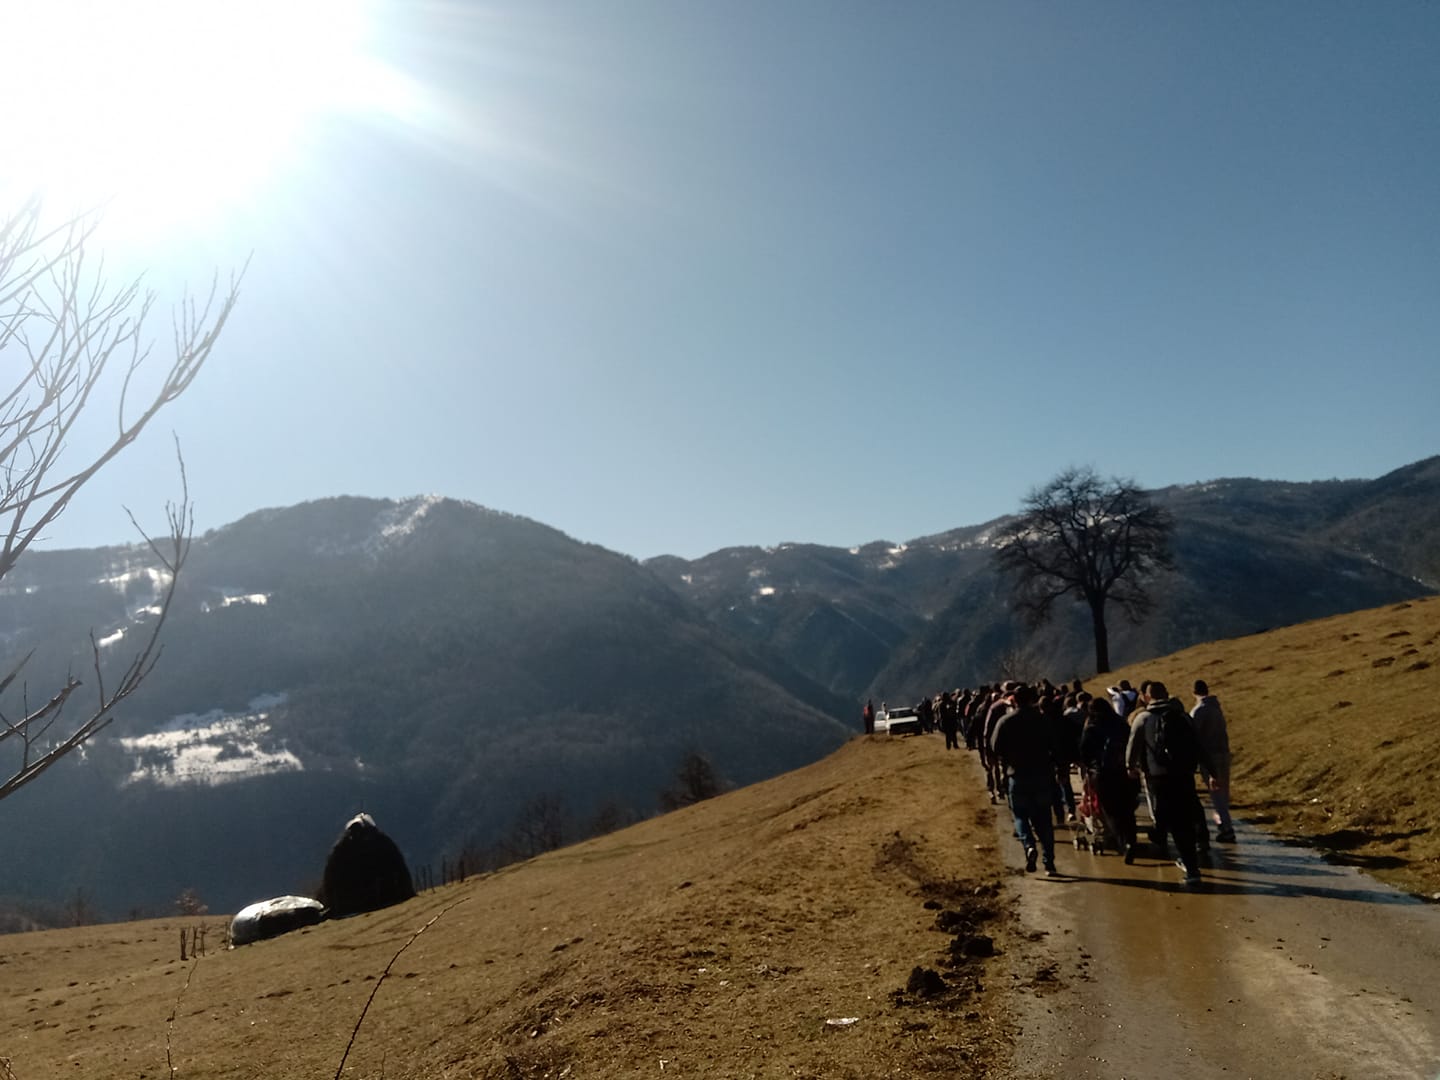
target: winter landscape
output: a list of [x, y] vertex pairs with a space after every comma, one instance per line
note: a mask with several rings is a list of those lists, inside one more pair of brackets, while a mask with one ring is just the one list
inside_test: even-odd
[[1036, 7], [971, 3], [514, 3], [509, 0], [50, 0], [0, 5], [6, 132], [0, 159], [0, 1079], [774, 1077], [1305, 1077], [1440, 1077], [1440, 470], [1433, 405], [1440, 397], [1439, 11], [1428, 4]]

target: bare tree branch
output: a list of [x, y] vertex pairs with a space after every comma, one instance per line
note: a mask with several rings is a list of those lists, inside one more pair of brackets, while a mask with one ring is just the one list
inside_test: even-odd
[[[158, 413], [184, 393], [202, 370], [238, 300], [243, 267], [222, 292], [217, 276], [202, 304], [186, 297], [175, 314], [173, 356], [160, 367], [143, 327], [156, 299], [136, 280], [114, 288], [107, 282], [103, 260], [91, 259], [88, 247], [100, 220], [94, 213], [47, 226], [38, 199], [0, 217], [0, 355], [12, 381], [0, 386], [0, 580], [63, 513], [73, 497], [147, 428]], [[29, 783], [110, 723], [115, 708], [139, 688], [161, 656], [160, 635], [174, 600], [177, 581], [188, 556], [193, 526], [187, 474], [176, 440], [182, 497], [166, 506], [167, 532], [157, 542], [130, 516], [166, 578], [157, 611], [151, 612], [142, 645], [119, 672], [103, 662], [102, 647], [91, 631], [90, 644], [95, 696], [79, 718], [66, 714], [81, 683], [72, 673], [38, 710], [24, 705], [14, 721], [0, 711], [0, 743], [18, 744], [17, 763], [7, 778], [0, 769], [0, 800]], [[81, 433], [104, 432], [106, 425], [97, 410], [112, 402], [115, 410], [112, 432], [83, 453], [74, 449]], [[31, 657], [27, 653], [0, 682], [0, 700], [11, 690]], [[63, 736], [53, 740], [48, 733], [58, 724]]]

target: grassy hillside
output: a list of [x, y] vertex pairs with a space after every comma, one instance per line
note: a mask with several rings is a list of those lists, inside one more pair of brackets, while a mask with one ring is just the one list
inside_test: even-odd
[[1165, 658], [1117, 671], [1105, 680], [1157, 678], [1191, 704], [1190, 688], [1197, 677], [1206, 680], [1225, 708], [1235, 760], [1233, 784], [1237, 815], [1270, 825], [1278, 833], [1325, 848], [1336, 860], [1360, 867], [1401, 888], [1428, 895], [1440, 892], [1440, 631], [1440, 598], [1425, 598], [1354, 614], [1323, 619], [1242, 638], [1194, 647]]
[[[0, 1055], [11, 1057], [18, 1080], [170, 1076], [186, 1078], [334, 1077], [352, 1030], [385, 967], [420, 927], [428, 927], [393, 964], [359, 1033], [344, 1076], [398, 1078], [683, 1075], [836, 1077], [949, 1075], [998, 1076], [1009, 1028], [992, 967], [1020, 961], [1029, 943], [1010, 943], [990, 808], [970, 789], [962, 755], [943, 755], [934, 739], [855, 739], [824, 762], [466, 884], [435, 890], [405, 905], [229, 951], [214, 949], [224, 920], [211, 918], [208, 955], [186, 964], [179, 961], [180, 920], [155, 921], [0, 937]], [[928, 999], [904, 990], [916, 966], [940, 972], [948, 988]], [[975, 933], [997, 936], [1005, 956], [967, 959], [959, 951]]]

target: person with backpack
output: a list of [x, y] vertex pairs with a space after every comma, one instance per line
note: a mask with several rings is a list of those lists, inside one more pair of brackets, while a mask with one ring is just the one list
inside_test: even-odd
[[1054, 829], [1050, 816], [1055, 784], [1056, 753], [1053, 743], [1054, 728], [1037, 707], [1038, 695], [1032, 686], [1021, 684], [1011, 692], [1015, 708], [1002, 716], [995, 726], [991, 740], [994, 755], [1004, 769], [1007, 797], [1014, 819], [1016, 835], [1025, 851], [1027, 873], [1036, 871], [1037, 857], [1042, 857], [1046, 875], [1054, 878], [1058, 873], [1055, 862]]
[[[1195, 735], [1191, 720], [1182, 703], [1170, 698], [1164, 683], [1149, 682], [1145, 708], [1133, 719], [1125, 759], [1134, 777], [1144, 773], [1152, 801], [1158, 832], [1172, 836], [1180, 856], [1176, 863], [1183, 869], [1186, 886], [1198, 886], [1202, 880], [1197, 850], [1194, 772], [1202, 763], [1202, 749]], [[1214, 774], [1207, 757], [1203, 763]]]

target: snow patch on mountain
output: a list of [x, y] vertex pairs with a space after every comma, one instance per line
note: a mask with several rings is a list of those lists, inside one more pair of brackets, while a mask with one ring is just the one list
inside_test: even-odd
[[143, 581], [149, 585], [151, 593], [156, 595], [170, 583], [170, 573], [156, 566], [134, 566], [127, 561], [120, 570], [99, 579], [98, 584], [109, 584], [119, 592], [124, 593], [131, 587], [132, 582]]
[[287, 702], [287, 694], [274, 693], [255, 696], [244, 711], [230, 712], [216, 708], [202, 714], [190, 713], [174, 716], [154, 732], [118, 739], [123, 750], [134, 756], [134, 766], [125, 783], [151, 782], [167, 788], [191, 784], [221, 784], [274, 773], [304, 771], [300, 758], [271, 736], [271, 712]]
[[207, 613], [216, 610], [238, 605], [253, 605], [262, 606], [268, 604], [271, 594], [265, 593], [246, 593], [238, 590], [221, 588], [217, 590], [220, 594], [218, 599], [212, 602], [208, 600], [201, 602], [201, 611]]
[[886, 549], [886, 557], [876, 565], [876, 570], [885, 571], [893, 569], [899, 565], [899, 561], [908, 550], [908, 545], [902, 543], [891, 546]]
[[429, 494], [402, 501], [382, 512], [378, 520], [378, 537], [381, 542], [391, 542], [411, 535], [431, 510], [443, 500], [442, 496]]

